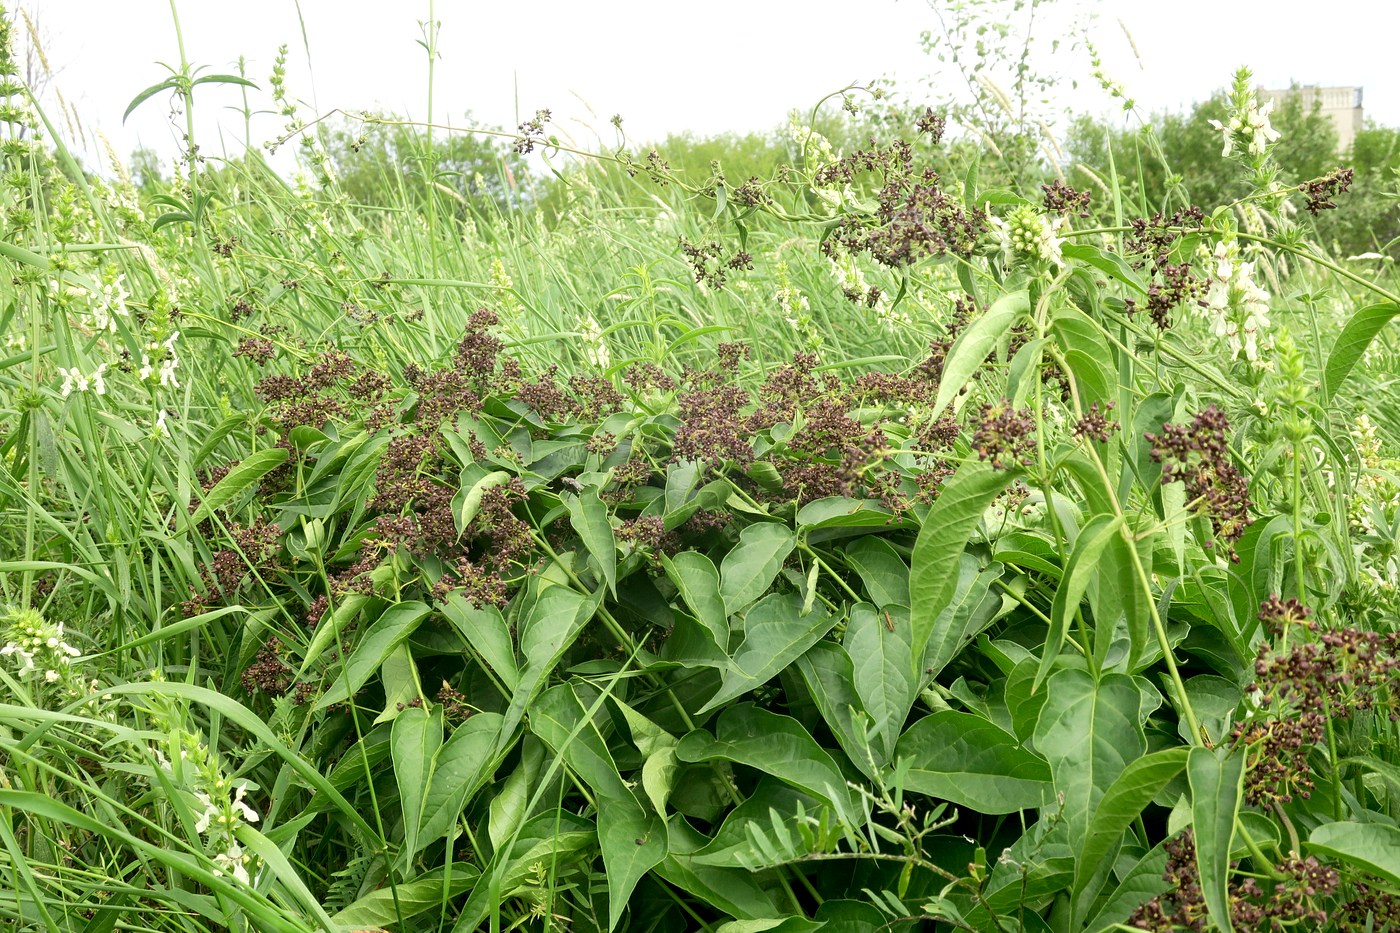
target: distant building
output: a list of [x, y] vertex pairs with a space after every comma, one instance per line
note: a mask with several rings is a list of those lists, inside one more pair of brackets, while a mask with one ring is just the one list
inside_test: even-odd
[[1317, 85], [1307, 85], [1283, 90], [1259, 89], [1258, 94], [1261, 102], [1272, 99], [1280, 104], [1286, 99], [1296, 95], [1300, 100], [1305, 111], [1311, 110], [1316, 104], [1320, 104], [1322, 113], [1330, 119], [1337, 133], [1339, 153], [1348, 150], [1363, 124], [1362, 87], [1321, 87]]

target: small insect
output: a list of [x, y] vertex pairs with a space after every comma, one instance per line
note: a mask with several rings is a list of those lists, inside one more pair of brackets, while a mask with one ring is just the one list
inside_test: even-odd
[[883, 613], [886, 629], [890, 632], [895, 632], [895, 625], [893, 619], [888, 611], [884, 611]]
[[650, 831], [642, 836], [636, 838], [634, 841], [637, 846], [642, 846], [646, 845], [650, 837]]
[[572, 477], [564, 476], [560, 478], [560, 482], [569, 487], [575, 491], [581, 491], [585, 488], [583, 483]]

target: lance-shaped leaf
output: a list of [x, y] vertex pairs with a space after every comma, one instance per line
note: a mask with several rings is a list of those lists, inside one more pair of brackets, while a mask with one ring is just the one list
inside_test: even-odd
[[1190, 749], [1187, 762], [1187, 773], [1192, 799], [1191, 809], [1200, 887], [1211, 919], [1226, 933], [1233, 933], [1228, 894], [1229, 865], [1232, 839], [1242, 797], [1245, 762], [1243, 751], [1226, 747], [1211, 749], [1197, 746]]
[[967, 463], [944, 486], [922, 525], [912, 556], [911, 580], [912, 642], [916, 678], [922, 677], [926, 668], [932, 668], [935, 676], [962, 648], [966, 625], [958, 625], [956, 614], [943, 615], [954, 597], [960, 571], [960, 557], [986, 508], [1006, 487], [1015, 476], [1009, 471], [999, 471], [979, 463]]
[[838, 616], [821, 612], [813, 612], [803, 616], [801, 601], [791, 593], [775, 593], [765, 597], [747, 611], [744, 622], [745, 638], [735, 652], [731, 664], [725, 671], [720, 689], [699, 711], [704, 714], [765, 683], [803, 654], [835, 625]]
[[948, 352], [932, 416], [937, 417], [963, 388], [998, 343], [1020, 318], [1030, 311], [1029, 293], [1023, 290], [1006, 294], [994, 303], [985, 313], [962, 330]]
[[741, 532], [739, 542], [721, 561], [721, 593], [728, 616], [740, 611], [765, 593], [796, 544], [794, 533], [787, 526], [769, 522], [751, 524]]

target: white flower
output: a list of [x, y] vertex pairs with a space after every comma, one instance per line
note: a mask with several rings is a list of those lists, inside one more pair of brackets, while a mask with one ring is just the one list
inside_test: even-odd
[[103, 377], [107, 366], [104, 362], [90, 375], [84, 374], [80, 368], [76, 367], [69, 369], [59, 367], [59, 372], [64, 379], [59, 393], [66, 398], [74, 392], [82, 393], [91, 391], [100, 396], [105, 394], [106, 389]]
[[1222, 153], [1222, 157], [1228, 157], [1231, 153], [1233, 146], [1233, 138], [1234, 130], [1232, 126], [1224, 124], [1219, 120], [1211, 119], [1207, 122], [1216, 130], [1222, 132], [1224, 139]]
[[159, 437], [169, 437], [170, 435], [166, 422], [167, 420], [167, 412], [163, 409], [158, 412], [157, 418], [153, 427], [153, 435]]
[[98, 330], [105, 330], [116, 333], [116, 318], [129, 316], [126, 300], [130, 296], [123, 286], [124, 274], [117, 274], [115, 278], [109, 281], [104, 281], [99, 294], [99, 301], [93, 312], [95, 324]]
[[50, 669], [45, 672], [45, 680], [49, 683], [53, 683], [59, 680], [61, 675], [60, 675], [59, 671]]
[[247, 804], [243, 801], [246, 791], [246, 785], [241, 783], [236, 788], [234, 799], [231, 806], [240, 811], [245, 821], [251, 823], [255, 823], [259, 821], [259, 815]]
[[601, 327], [592, 313], [579, 319], [579, 325], [584, 342], [583, 353], [586, 360], [589, 364], [600, 369], [606, 369], [610, 363], [610, 353], [603, 339]]
[[204, 807], [203, 811], [198, 820], [195, 827], [197, 833], [202, 835], [208, 832], [212, 820], [220, 816], [219, 810], [213, 803], [209, 795], [202, 792], [196, 792], [195, 796]]
[[231, 840], [226, 850], [215, 855], [212, 861], [219, 867], [214, 870], [217, 875], [227, 871], [237, 880], [246, 885], [252, 883], [246, 867], [247, 859], [237, 842]]
[[1262, 108], [1256, 108], [1252, 103], [1246, 114], [1246, 128], [1251, 136], [1249, 151], [1253, 154], [1262, 154], [1268, 144], [1280, 138], [1280, 133], [1270, 125], [1269, 116], [1275, 102], [1271, 99], [1264, 104]]

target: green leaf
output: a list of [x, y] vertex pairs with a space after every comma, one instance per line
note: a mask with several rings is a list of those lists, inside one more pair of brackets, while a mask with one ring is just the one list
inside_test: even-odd
[[844, 552], [845, 560], [860, 576], [867, 595], [878, 608], [885, 609], [891, 606], [910, 607], [910, 568], [885, 538], [876, 534], [862, 537], [847, 545]]
[[1382, 823], [1333, 822], [1318, 826], [1310, 835], [1306, 847], [1312, 852], [1328, 855], [1384, 879], [1395, 885], [1400, 885], [1400, 828]]
[[357, 692], [397, 646], [413, 632], [430, 611], [428, 605], [415, 601], [408, 601], [388, 607], [366, 631], [325, 694], [317, 702], [314, 709], [320, 710], [349, 699]]
[[422, 820], [424, 801], [432, 775], [433, 761], [442, 743], [443, 714], [441, 705], [434, 707], [431, 712], [421, 707], [411, 707], [405, 710], [394, 720], [391, 733], [391, 749], [394, 771], [403, 815], [404, 848], [415, 853], [418, 848], [418, 832]]
[[1141, 858], [1123, 877], [1116, 889], [1101, 901], [1097, 911], [1084, 928], [1091, 933], [1107, 933], [1111, 930], [1117, 933], [1122, 929], [1121, 925], [1142, 904], [1152, 898], [1169, 890], [1172, 884], [1163, 878], [1167, 857], [1163, 844], [1159, 844]]
[[873, 721], [872, 741], [877, 739], [882, 752], [877, 762], [881, 764], [890, 760], [916, 697], [919, 682], [914, 678], [908, 612], [900, 606], [880, 612], [868, 603], [859, 603], [851, 609], [843, 644], [853, 663], [854, 686], [864, 708]]
[[601, 500], [596, 487], [589, 487], [576, 496], [568, 497], [566, 504], [569, 511], [571, 524], [599, 568], [610, 592], [616, 597], [617, 563], [617, 551], [613, 531], [609, 521], [607, 508]]
[[795, 534], [786, 526], [768, 522], [751, 524], [741, 532], [739, 543], [722, 559], [720, 571], [720, 589], [727, 615], [733, 615], [757, 600], [772, 584], [787, 557], [796, 545]]
[[1174, 747], [1147, 755], [1132, 762], [1107, 789], [1095, 811], [1082, 847], [1076, 854], [1075, 882], [1072, 891], [1077, 928], [1092, 905], [1107, 879], [1124, 832], [1170, 781], [1185, 769], [1188, 752], [1187, 747]]
[[1325, 367], [1323, 382], [1324, 401], [1329, 402], [1334, 398], [1375, 337], [1395, 316], [1400, 315], [1400, 306], [1392, 302], [1385, 302], [1364, 308], [1354, 314], [1347, 322], [1330, 350]]
[[[421, 808], [422, 822], [418, 837], [420, 846], [430, 844], [448, 833], [462, 812], [468, 799], [489, 779], [495, 767], [491, 752], [497, 743], [503, 721], [498, 713], [480, 712], [456, 728], [437, 752], [430, 782]], [[406, 855], [410, 859], [416, 852]]]
[[1105, 792], [1130, 764], [1146, 752], [1146, 742], [1139, 716], [1142, 696], [1132, 678], [1121, 674], [1108, 674], [1098, 683], [1084, 670], [1067, 669], [1056, 672], [1046, 683], [1047, 697], [1036, 725], [1034, 737], [1037, 750], [1049, 763], [1057, 794], [1063, 798], [1063, 815], [1069, 831], [1068, 843], [1076, 852], [1083, 846], [1090, 822]]
[[769, 894], [755, 879], [752, 872], [698, 865], [689, 856], [706, 844], [709, 840], [691, 827], [684, 817], [676, 813], [668, 823], [668, 856], [655, 870], [661, 878], [731, 916], [742, 919], [756, 919], [776, 916], [782, 913]]
[[1008, 471], [999, 471], [979, 463], [967, 463], [943, 487], [924, 521], [915, 545], [911, 561], [912, 643], [917, 677], [922, 676], [924, 667], [932, 668], [935, 676], [962, 649], [965, 628], [954, 625], [955, 615], [942, 616], [955, 594], [960, 570], [959, 558], [988, 505], [1007, 487], [1015, 475]]
[[173, 75], [161, 82], [151, 86], [137, 94], [124, 111], [122, 120], [123, 124], [131, 113], [145, 101], [156, 94], [164, 90], [174, 89], [178, 87], [178, 79]]
[[520, 633], [521, 650], [524, 657], [519, 679], [506, 712], [501, 737], [501, 742], [507, 742], [512, 738], [516, 727], [552, 671], [587, 622], [595, 613], [602, 597], [601, 588], [591, 599], [562, 586], [547, 586], [533, 604]]
[[[1037, 691], [1060, 653], [1072, 622], [1097, 571], [1099, 558], [1107, 544], [1120, 532], [1123, 518], [1100, 514], [1090, 521], [1079, 533], [1052, 603], [1050, 628], [1032, 690]], [[1108, 632], [1100, 633], [1100, 637], [1111, 640], [1112, 632], [1111, 626]]]
[[595, 719], [585, 720], [588, 708], [576, 694], [574, 682], [554, 686], [544, 691], [530, 706], [530, 729], [568, 763], [575, 773], [599, 795], [619, 799], [632, 796], [621, 775]]
[[854, 664], [844, 648], [831, 641], [818, 641], [794, 664], [806, 684], [808, 692], [829, 728], [850, 760], [873, 780], [879, 779], [869, 760], [875, 755], [865, 739], [869, 718], [863, 709], [854, 685]]
[[1233, 929], [1229, 911], [1228, 888], [1231, 843], [1243, 792], [1245, 757], [1242, 750], [1225, 747], [1211, 749], [1195, 746], [1190, 749], [1186, 766], [1192, 798], [1192, 821], [1201, 891], [1211, 918], [1225, 933], [1232, 933]]
[[453, 591], [440, 604], [440, 610], [465, 639], [481, 660], [498, 675], [508, 690], [514, 690], [518, 684], [519, 676], [508, 626], [500, 610], [492, 605], [476, 608], [459, 592]]
[[450, 873], [445, 868], [438, 868], [409, 881], [371, 891], [331, 917], [335, 930], [342, 930], [386, 927], [440, 906], [471, 888], [479, 876], [479, 870], [468, 862], [453, 862]]
[[949, 350], [931, 417], [936, 418], [961, 391], [997, 344], [1019, 319], [1030, 311], [1029, 292], [1022, 290], [1007, 294], [993, 303], [989, 309], [960, 333]]
[[250, 80], [240, 76], [227, 74], [213, 74], [200, 77], [193, 81], [191, 87], [212, 83], [238, 85], [258, 90], [258, 85]]
[[871, 501], [840, 496], [832, 496], [813, 501], [799, 509], [796, 518], [797, 527], [812, 530], [831, 528], [882, 528], [888, 525], [893, 515], [889, 510]]
[[698, 711], [702, 715], [765, 683], [798, 658], [835, 626], [838, 619], [837, 615], [818, 611], [802, 616], [800, 599], [792, 593], [774, 593], [765, 597], [749, 609], [744, 618], [745, 636], [724, 673], [719, 691]]
[[908, 766], [904, 789], [943, 799], [985, 814], [1004, 814], [1042, 806], [1052, 790], [1050, 768], [1045, 761], [1023, 748], [1015, 737], [977, 715], [945, 709], [917, 721], [899, 740], [895, 757]]
[[686, 550], [662, 559], [666, 573], [697, 620], [710, 635], [721, 652], [727, 654], [730, 632], [724, 601], [720, 588], [720, 576], [712, 561], [700, 552]]
[[457, 523], [459, 538], [464, 535], [479, 509], [484, 493], [491, 488], [507, 483], [511, 478], [509, 473], [499, 470], [480, 475], [482, 467], [475, 463], [471, 463], [463, 468], [458, 491], [453, 498], [453, 508]]
[[1062, 247], [1062, 252], [1065, 257], [1075, 259], [1093, 266], [1119, 282], [1128, 286], [1141, 295], [1146, 295], [1146, 288], [1138, 273], [1122, 256], [1089, 244], [1077, 243], [1065, 243]]
[[841, 814], [849, 816], [858, 812], [846, 784], [846, 778], [836, 763], [797, 720], [747, 704], [739, 704], [728, 708], [720, 715], [713, 738], [706, 730], [695, 730], [683, 737], [675, 749], [680, 761], [695, 762], [720, 759], [756, 768], [829, 803]]
[[280, 447], [272, 447], [253, 453], [243, 460], [212, 488], [189, 518], [190, 526], [197, 526], [211, 516], [214, 512], [251, 487], [265, 475], [285, 462], [289, 456], [289, 449]]
[[642, 808], [631, 794], [619, 797], [600, 796], [598, 802], [598, 838], [607, 878], [610, 931], [617, 927], [634, 889], [644, 875], [668, 856], [666, 825], [661, 817]]

